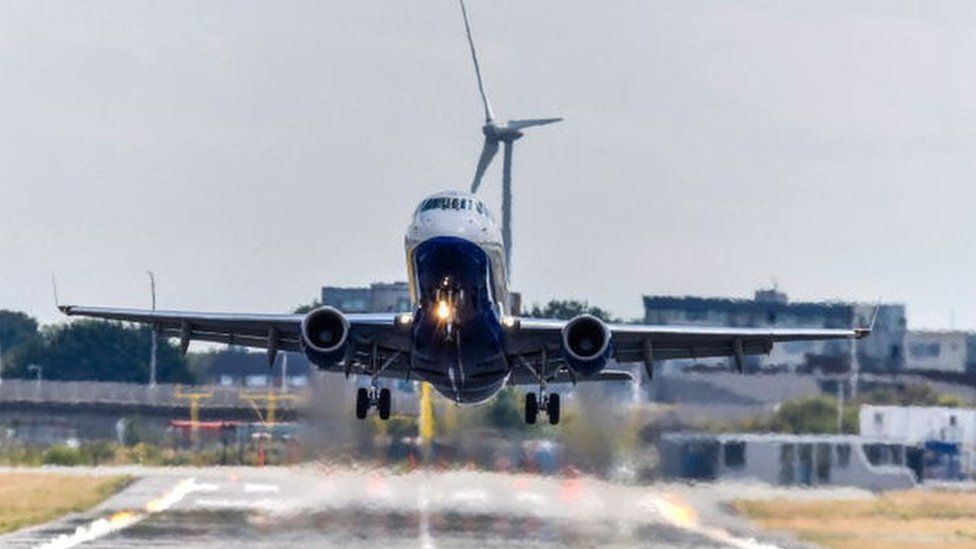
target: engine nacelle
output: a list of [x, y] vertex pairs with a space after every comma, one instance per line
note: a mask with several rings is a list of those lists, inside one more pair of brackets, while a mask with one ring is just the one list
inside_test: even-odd
[[345, 315], [333, 307], [324, 306], [313, 310], [306, 315], [301, 324], [301, 333], [303, 350], [311, 362], [321, 367], [333, 366], [344, 359], [349, 335], [349, 323]]
[[613, 347], [612, 334], [606, 324], [592, 315], [584, 314], [571, 319], [562, 329], [562, 350], [564, 357], [571, 368], [583, 377], [591, 376], [603, 370], [612, 354]]

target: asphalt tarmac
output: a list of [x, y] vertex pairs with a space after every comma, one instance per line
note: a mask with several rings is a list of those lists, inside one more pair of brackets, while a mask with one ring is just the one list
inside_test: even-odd
[[182, 469], [100, 468], [96, 470], [73, 470], [79, 474], [129, 473], [140, 478], [128, 488], [92, 510], [0, 537], [1, 547], [69, 548], [196, 547], [273, 548], [285, 547], [505, 547], [769, 547], [798, 546], [797, 542], [750, 531], [740, 522], [719, 512], [721, 490], [664, 485], [648, 487], [619, 485], [590, 478], [559, 478], [460, 471], [393, 474], [367, 470], [333, 469], [312, 465], [286, 468], [226, 468]]

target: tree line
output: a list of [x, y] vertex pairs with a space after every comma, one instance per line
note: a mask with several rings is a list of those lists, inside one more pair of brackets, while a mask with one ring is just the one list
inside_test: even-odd
[[[32, 378], [37, 374], [29, 369], [31, 365], [40, 366], [44, 379], [61, 380], [84, 380], [147, 383], [149, 378], [150, 351], [152, 330], [148, 327], [106, 321], [84, 320], [41, 327], [36, 320], [23, 312], [0, 310], [0, 351], [3, 361], [2, 378]], [[191, 383], [196, 381], [187, 366], [187, 361], [176, 346], [163, 338], [159, 338], [157, 355], [157, 380], [162, 383]]]

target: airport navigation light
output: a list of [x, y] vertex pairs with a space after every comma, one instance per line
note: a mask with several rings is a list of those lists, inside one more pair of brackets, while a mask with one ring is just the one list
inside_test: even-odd
[[514, 142], [523, 136], [522, 130], [532, 127], [551, 124], [564, 120], [560, 117], [535, 119], [510, 120], [502, 126], [496, 122], [484, 85], [475, 46], [473, 40], [464, 0], [459, 0], [465, 27], [466, 34], [474, 66], [479, 91], [484, 108], [485, 122], [482, 128], [484, 142], [471, 186], [471, 193], [476, 193], [480, 186], [483, 175], [497, 153], [500, 143], [504, 144], [503, 161], [502, 204], [502, 238], [505, 251], [505, 269], [510, 281], [512, 245], [512, 207], [511, 170]]
[[[276, 413], [278, 401], [293, 401], [297, 399], [296, 395], [275, 393], [269, 385], [268, 393], [255, 393], [241, 392], [241, 397], [246, 399], [250, 402], [258, 417], [259, 421], [269, 429], [273, 429], [276, 422]], [[263, 417], [258, 406], [259, 401], [265, 403], [265, 413]]]
[[194, 439], [198, 439], [199, 423], [199, 408], [201, 400], [211, 398], [214, 394], [211, 392], [191, 392], [187, 393], [182, 390], [182, 386], [176, 385], [174, 392], [174, 397], [178, 400], [185, 400], [189, 401], [190, 422], [191, 430], [191, 435]]

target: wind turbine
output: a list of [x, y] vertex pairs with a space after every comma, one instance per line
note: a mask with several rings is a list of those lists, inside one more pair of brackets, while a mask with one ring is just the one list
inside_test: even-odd
[[505, 263], [506, 275], [510, 274], [512, 247], [512, 205], [511, 172], [513, 143], [524, 135], [521, 130], [535, 126], [540, 126], [559, 122], [563, 118], [509, 120], [507, 124], [501, 125], [496, 122], [485, 90], [464, 0], [459, 0], [480, 94], [484, 106], [485, 124], [481, 127], [485, 138], [471, 186], [471, 192], [476, 193], [480, 187], [483, 175], [498, 151], [499, 143], [504, 144], [502, 194], [502, 236], [505, 253]]

